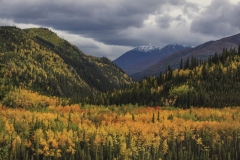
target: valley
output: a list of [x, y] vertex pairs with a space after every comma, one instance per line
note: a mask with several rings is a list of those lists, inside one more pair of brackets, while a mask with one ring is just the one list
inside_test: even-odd
[[219, 159], [238, 160], [240, 153], [240, 125], [240, 99], [240, 43], [239, 34], [218, 40], [205, 43], [196, 47], [176, 45], [168, 45], [164, 47], [138, 47], [132, 50], [129, 58], [126, 52], [120, 59], [123, 67], [105, 57], [96, 57], [84, 54], [79, 48], [58, 36], [57, 34], [46, 28], [39, 28], [21, 29], [9, 26], [2, 26], [0, 30], [0, 85], [1, 89], [0, 96], [0, 159], [49, 160], [63, 159], [80, 160], [163, 160], [167, 159], [174, 160], [194, 159], [199, 160], [215, 160]]

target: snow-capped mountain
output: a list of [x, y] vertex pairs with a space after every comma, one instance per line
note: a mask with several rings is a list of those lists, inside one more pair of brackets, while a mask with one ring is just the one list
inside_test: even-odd
[[187, 58], [195, 57], [199, 60], [202, 59], [200, 60], [208, 59], [210, 55], [214, 55], [216, 52], [220, 54], [222, 53], [223, 48], [231, 49], [236, 48], [236, 50], [239, 46], [240, 42], [240, 33], [235, 35], [223, 38], [218, 40], [206, 42], [202, 44], [195, 47], [190, 47], [186, 49], [176, 52], [160, 60], [151, 66], [150, 66], [138, 73], [130, 75], [135, 80], [139, 80], [147, 76], [155, 76], [159, 75], [160, 72], [165, 73], [167, 66], [170, 65], [172, 69], [175, 69], [179, 67], [180, 61], [182, 58], [183, 62], [185, 62]]
[[133, 49], [133, 50], [143, 52], [151, 52], [159, 50], [163, 49], [162, 48], [161, 46], [157, 46], [151, 45], [149, 46], [140, 46]]
[[119, 67], [123, 69], [128, 75], [132, 75], [133, 74], [141, 71], [152, 65], [158, 61], [176, 52], [185, 48], [189, 48], [189, 46], [184, 45], [186, 46], [175, 44], [170, 44], [164, 47], [150, 45], [148, 46], [140, 46], [133, 49], [125, 53], [114, 61], [115, 64]]

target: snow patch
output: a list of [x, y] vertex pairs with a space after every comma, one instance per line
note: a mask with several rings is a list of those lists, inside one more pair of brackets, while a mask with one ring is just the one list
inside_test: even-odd
[[162, 49], [166, 47], [170, 47], [174, 49], [177, 47], [181, 47], [179, 46], [186, 48], [193, 48], [192, 46], [186, 45], [171, 44], [169, 44], [163, 47], [161, 46], [147, 45], [149, 46], [140, 46], [133, 49], [134, 51], [147, 52], [157, 51]]
[[140, 46], [133, 49], [133, 50], [143, 52], [148, 52], [157, 50], [161, 50], [162, 48], [162, 46], [156, 46], [150, 45], [152, 46]]

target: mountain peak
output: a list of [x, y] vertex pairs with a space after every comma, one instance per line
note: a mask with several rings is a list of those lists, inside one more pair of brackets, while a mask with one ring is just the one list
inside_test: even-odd
[[151, 45], [147, 46], [140, 46], [133, 49], [125, 53], [114, 61], [114, 63], [125, 71], [128, 75], [132, 75], [138, 72], [140, 72], [150, 66], [162, 59], [178, 51], [186, 48], [186, 46], [184, 46], [176, 44], [170, 44], [166, 46], [163, 46], [165, 47]]
[[[236, 50], [240, 43], [240, 34], [237, 34], [232, 36], [219, 39], [220, 40], [209, 41], [195, 47], [191, 46], [187, 47], [190, 49], [181, 50], [160, 60], [153, 65], [145, 69], [140, 72], [133, 75], [132, 73], [131, 77], [136, 80], [142, 79], [142, 77], [159, 75], [160, 72], [164, 73], [166, 69], [166, 68], [169, 64], [173, 70], [179, 67], [180, 60], [182, 59], [184, 63], [188, 58], [189, 58], [193, 57], [203, 61], [204, 60], [208, 59], [210, 55], [212, 55], [215, 53], [221, 54], [224, 47], [225, 48], [227, 49], [236, 48]], [[188, 45], [184, 45], [185, 47]]]
[[162, 49], [162, 46], [148, 45], [150, 46], [140, 46], [133, 49], [135, 51], [145, 52], [149, 52], [158, 50]]
[[180, 47], [187, 48], [191, 48], [193, 47], [189, 45], [185, 45], [175, 44], [169, 44], [164, 47]]

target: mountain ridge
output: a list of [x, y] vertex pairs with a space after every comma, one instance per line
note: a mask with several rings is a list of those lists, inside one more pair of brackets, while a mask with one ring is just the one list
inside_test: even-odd
[[167, 56], [168, 56], [177, 51], [181, 50], [185, 48], [189, 48], [191, 46], [174, 44], [170, 44], [163, 47], [154, 46], [144, 46], [142, 50], [141, 46], [137, 47], [125, 53], [115, 60], [114, 59], [114, 63], [124, 70], [128, 75], [131, 75], [141, 71], [152, 65], [158, 61], [158, 60], [162, 59]]
[[[172, 106], [182, 108], [203, 107], [224, 108], [228, 106], [238, 106], [240, 102], [239, 97], [240, 93], [239, 89], [240, 85], [240, 44], [238, 47], [229, 49], [225, 48], [222, 49], [222, 54], [215, 53], [203, 61], [194, 57], [190, 58], [186, 62], [179, 61], [178, 66], [182, 66], [181, 69], [173, 69], [170, 65], [161, 73], [155, 76], [146, 77], [128, 86], [102, 96], [102, 98], [107, 97], [110, 104], [124, 105], [129, 104], [143, 106], [163, 106], [167, 107]], [[195, 49], [186, 49], [185, 54]], [[203, 45], [208, 45], [215, 42], [211, 42], [210, 43], [206, 43]], [[201, 46], [197, 48], [205, 48], [206, 47]], [[105, 100], [102, 102], [106, 102], [106, 98]]]
[[132, 50], [143, 52], [150, 52], [156, 50], [160, 50], [163, 48], [160, 46], [148, 45], [150, 46], [140, 46], [133, 49]]
[[155, 76], [159, 75], [160, 72], [165, 72], [166, 69], [169, 64], [173, 69], [175, 69], [179, 67], [179, 63], [181, 59], [186, 62], [187, 58], [191, 58], [192, 56], [198, 59], [204, 60], [208, 58], [210, 55], [214, 55], [215, 51], [221, 55], [223, 48], [231, 49], [229, 48], [237, 48], [240, 43], [240, 33], [238, 34], [227, 37], [222, 38], [218, 40], [206, 42], [193, 48], [183, 50], [175, 53], [159, 61], [158, 62], [142, 71], [132, 75], [130, 76], [134, 79], [137, 80], [141, 79], [146, 76]]

